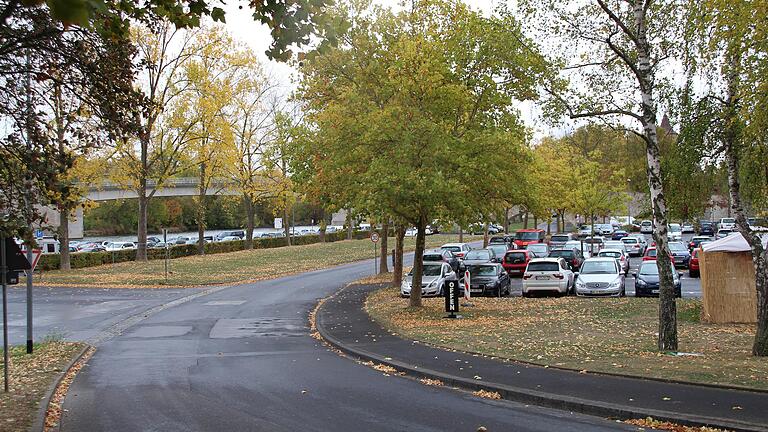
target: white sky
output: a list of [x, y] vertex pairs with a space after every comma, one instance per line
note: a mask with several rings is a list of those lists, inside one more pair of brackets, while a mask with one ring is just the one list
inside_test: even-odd
[[[267, 70], [280, 84], [284, 91], [284, 94], [289, 95], [295, 88], [298, 75], [297, 71], [285, 63], [269, 60], [264, 53], [270, 45], [272, 39], [267, 26], [254, 21], [248, 10], [247, 2], [241, 1], [232, 1], [226, 7], [226, 27], [235, 38], [251, 47], [257, 54]], [[550, 130], [538, 119], [539, 111], [533, 103], [522, 103], [519, 108], [526, 125], [534, 129], [535, 137], [539, 138], [548, 133], [558, 133]], [[489, 14], [492, 9], [503, 0], [463, 0], [474, 9], [481, 11], [485, 14]], [[397, 8], [400, 0], [373, 0], [377, 3], [386, 6]], [[243, 6], [242, 10], [237, 7]]]

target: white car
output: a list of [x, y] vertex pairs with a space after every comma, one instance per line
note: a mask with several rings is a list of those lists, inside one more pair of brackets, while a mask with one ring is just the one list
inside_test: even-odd
[[463, 260], [464, 256], [472, 249], [467, 243], [448, 243], [441, 246], [441, 249], [446, 249], [450, 251], [457, 257]]
[[[578, 236], [581, 237], [587, 237], [591, 235], [592, 235], [592, 229], [591, 225], [581, 225], [579, 229]], [[599, 229], [596, 228], [596, 233], [599, 234]]]
[[693, 224], [689, 223], [683, 223], [681, 229], [682, 233], [695, 233], [695, 230]]
[[405, 236], [408, 237], [416, 237], [418, 233], [418, 230], [415, 228], [408, 228], [405, 232]]
[[734, 230], [736, 226], [735, 219], [733, 218], [721, 218], [717, 226], [719, 231], [720, 230], [724, 230], [724, 229], [733, 231]]
[[716, 236], [717, 239], [721, 239], [733, 234], [733, 231], [729, 229], [718, 229]]
[[622, 250], [626, 253], [628, 252], [626, 246], [624, 242], [620, 240], [605, 240], [602, 249], [617, 249]]
[[682, 230], [681, 225], [676, 223], [673, 223], [668, 225], [668, 237], [670, 241], [681, 241], [682, 239]]
[[533, 291], [538, 291], [555, 292], [561, 295], [567, 295], [573, 286], [574, 278], [574, 273], [569, 267], [564, 258], [536, 258], [531, 260], [527, 266], [523, 278], [523, 282], [522, 293], [523, 297], [529, 297]]
[[574, 284], [575, 288], [575, 292], [577, 296], [613, 296], [617, 297], [625, 295], [625, 275], [621, 270], [616, 259], [609, 257], [594, 257], [584, 261]]
[[107, 252], [108, 251], [115, 251], [127, 249], [135, 249], [136, 245], [132, 242], [110, 242], [106, 247]]
[[582, 255], [586, 258], [591, 257], [590, 248], [590, 244], [577, 240], [568, 241], [561, 246], [562, 249], [577, 249], [577, 250], [581, 249]]
[[[428, 261], [423, 263], [422, 284], [422, 296], [438, 296], [442, 295], [446, 280], [452, 279], [456, 280], [457, 276], [449, 264], [442, 262], [432, 262]], [[401, 283], [401, 297], [409, 297], [411, 292], [413, 274], [411, 270]]]
[[644, 234], [651, 234], [653, 231], [653, 222], [649, 220], [643, 220], [640, 225], [640, 232]]
[[624, 249], [603, 249], [598, 253], [597, 257], [610, 257], [616, 259], [620, 266], [625, 276], [629, 273], [629, 259]]
[[218, 241], [223, 242], [236, 241], [243, 240], [238, 236], [226, 236], [222, 238]]

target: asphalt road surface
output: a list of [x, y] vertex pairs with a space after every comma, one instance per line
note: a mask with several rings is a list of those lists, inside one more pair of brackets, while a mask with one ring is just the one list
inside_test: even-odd
[[63, 431], [474, 431], [482, 425], [490, 431], [579, 431], [634, 430], [626, 425], [599, 418], [500, 401], [482, 399], [450, 389], [430, 387], [410, 379], [390, 376], [336, 354], [309, 336], [307, 315], [319, 298], [327, 296], [346, 283], [372, 273], [373, 263], [366, 262], [225, 289], [156, 311], [132, 325], [121, 334], [102, 342], [94, 356], [77, 376], [64, 403]]

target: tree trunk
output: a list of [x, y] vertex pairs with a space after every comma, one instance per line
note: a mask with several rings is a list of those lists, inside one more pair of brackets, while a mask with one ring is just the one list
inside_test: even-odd
[[660, 279], [658, 349], [662, 351], [678, 351], [675, 292], [673, 273], [674, 269], [670, 264], [670, 253], [668, 244], [667, 211], [662, 179], [660, 156], [657, 133], [656, 105], [653, 93], [653, 72], [651, 67], [650, 50], [646, 36], [647, 28], [646, 15], [647, 11], [643, 6], [643, 2], [637, 2], [634, 7], [637, 41], [638, 76], [642, 100], [642, 122], [646, 144], [647, 171], [654, 223], [653, 236], [657, 246], [657, 265]]
[[71, 268], [69, 246], [69, 221], [70, 209], [65, 206], [59, 211], [60, 221], [58, 230], [58, 234], [60, 246], [60, 270], [70, 270]]
[[489, 223], [485, 222], [483, 228], [484, 226], [483, 239], [483, 248], [487, 248], [489, 241]]
[[137, 233], [138, 241], [137, 239], [136, 261], [147, 261], [147, 251], [146, 247], [147, 235], [147, 208], [149, 199], [146, 195], [146, 179], [141, 179], [138, 197], [138, 224]]
[[205, 183], [206, 185], [205, 162], [201, 162], [199, 165], [199, 174], [198, 197], [197, 215], [196, 217], [198, 232], [198, 240], [197, 247], [199, 255], [204, 255], [205, 243], [204, 235], [205, 229], [206, 205], [206, 190]]
[[245, 242], [245, 248], [249, 250], [254, 248], [253, 236], [255, 225], [255, 204], [253, 200], [250, 196], [246, 194], [243, 198], [246, 209], [247, 217], [246, 233]]
[[527, 210], [524, 215], [523, 226], [524, 229], [528, 229], [529, 223], [529, 216]]
[[727, 84], [727, 102], [724, 112], [724, 143], [729, 187], [730, 209], [736, 220], [736, 227], [750, 245], [755, 275], [757, 306], [757, 314], [756, 333], [752, 350], [754, 356], [768, 356], [768, 251], [763, 247], [761, 238], [752, 231], [746, 218], [741, 198], [739, 176], [739, 145], [743, 138], [739, 132], [738, 103], [737, 97], [738, 75], [734, 72], [739, 69], [739, 59], [732, 56], [728, 63], [732, 68], [726, 76]]
[[538, 229], [538, 216], [536, 215], [534, 215], [533, 220], [534, 229]]
[[396, 245], [395, 250], [393, 274], [393, 286], [400, 287], [403, 276], [403, 254], [404, 244], [405, 228], [400, 224], [396, 225], [395, 233]]
[[464, 236], [463, 229], [460, 225], [459, 228], [459, 242], [462, 243], [464, 242]]
[[319, 230], [319, 242], [323, 244], [326, 240], [326, 232], [327, 226], [325, 214], [325, 210], [322, 206], [320, 209]]
[[421, 289], [423, 270], [423, 258], [425, 243], [425, 231], [427, 223], [427, 219], [423, 213], [419, 219], [417, 226], [416, 248], [414, 258], [412, 283], [410, 295], [410, 307], [421, 307], [422, 305]]
[[386, 220], [382, 225], [380, 240], [381, 245], [380, 246], [380, 257], [379, 274], [388, 273], [388, 258], [389, 254], [388, 247], [389, 224]]
[[287, 246], [291, 246], [291, 236], [290, 225], [288, 217], [288, 211], [287, 206], [283, 208], [283, 224], [287, 245]]
[[510, 218], [509, 215], [510, 209], [505, 207], [504, 212], [504, 231], [505, 233], [509, 233]]
[[350, 208], [347, 212], [347, 216], [346, 220], [347, 226], [347, 240], [352, 240], [353, 236], [352, 215], [352, 211]]

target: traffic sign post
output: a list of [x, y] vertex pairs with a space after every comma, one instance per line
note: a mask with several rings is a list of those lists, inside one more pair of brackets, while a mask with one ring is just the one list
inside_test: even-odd
[[378, 265], [377, 244], [380, 239], [380, 234], [379, 236], [378, 232], [373, 231], [370, 236], [370, 240], [371, 240], [374, 246], [374, 274], [375, 276], [378, 272]]
[[[9, 273], [15, 273], [20, 270], [26, 270], [30, 269], [30, 262], [25, 258], [17, 244], [12, 238], [7, 238], [1, 235], [0, 240], [0, 277], [2, 285], [3, 321], [3, 344], [4, 366], [4, 390], [7, 394], [9, 390], [9, 369], [8, 324], [7, 297], [7, 288], [9, 277]], [[15, 283], [18, 283], [18, 276], [10, 278], [12, 281], [15, 277]]]

